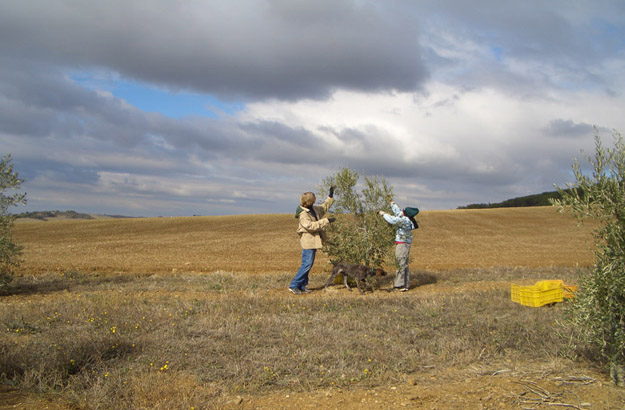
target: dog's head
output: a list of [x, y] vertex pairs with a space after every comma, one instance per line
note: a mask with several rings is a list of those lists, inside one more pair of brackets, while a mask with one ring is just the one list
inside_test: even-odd
[[384, 276], [388, 275], [387, 274], [383, 269], [379, 268], [372, 269], [371, 276], [375, 276], [377, 278]]

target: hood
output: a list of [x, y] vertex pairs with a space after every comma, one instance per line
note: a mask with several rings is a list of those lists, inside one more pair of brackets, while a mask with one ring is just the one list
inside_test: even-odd
[[299, 218], [299, 216], [304, 209], [300, 206], [298, 206], [295, 213], [295, 218]]

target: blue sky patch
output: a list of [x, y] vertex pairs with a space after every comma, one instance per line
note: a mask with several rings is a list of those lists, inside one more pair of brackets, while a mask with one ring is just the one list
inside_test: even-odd
[[70, 74], [70, 78], [77, 84], [86, 88], [111, 92], [113, 95], [146, 112], [158, 112], [168, 117], [177, 119], [189, 116], [198, 116], [212, 118], [221, 117], [225, 115], [233, 115], [245, 108], [242, 102], [225, 102], [212, 95], [181, 91], [175, 92], [146, 84], [128, 81], [120, 79], [118, 75], [79, 72]]

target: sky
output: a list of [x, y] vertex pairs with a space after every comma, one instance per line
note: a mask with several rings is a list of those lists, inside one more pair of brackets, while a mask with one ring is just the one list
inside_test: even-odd
[[615, 132], [625, 132], [625, 3], [621, 0], [473, 0], [312, 0], [220, 0], [110, 0], [103, 2], [76, 0], [10, 0], [0, 2], [0, 155], [10, 154], [29, 203], [10, 212], [58, 210], [129, 216], [171, 216], [293, 213], [303, 192], [316, 191], [323, 180], [345, 167], [364, 175], [384, 177], [393, 188], [399, 206], [416, 206], [423, 210], [442, 210], [545, 192], [574, 181], [571, 171], [573, 160], [594, 153], [595, 132], [609, 146]]

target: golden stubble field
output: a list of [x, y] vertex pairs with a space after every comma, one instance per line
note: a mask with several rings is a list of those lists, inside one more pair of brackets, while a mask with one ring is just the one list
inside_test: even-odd
[[0, 367], [10, 384], [0, 385], [0, 408], [243, 408], [247, 409], [332, 408], [352, 409], [367, 408], [524, 408], [561, 407], [607, 409], [625, 407], [625, 392], [611, 385], [602, 369], [570, 345], [566, 330], [557, 330], [563, 307], [529, 308], [510, 302], [510, 282], [532, 283], [541, 279], [561, 279], [575, 285], [577, 267], [592, 265], [593, 223], [578, 227], [576, 221], [550, 207], [478, 210], [422, 211], [411, 252], [412, 289], [405, 293], [390, 292], [392, 274], [374, 293], [347, 292], [341, 285], [322, 291], [329, 269], [327, 257], [320, 252], [311, 276], [312, 295], [295, 296], [285, 291], [301, 257], [294, 215], [259, 215], [170, 218], [18, 221], [14, 227], [15, 238], [24, 246], [23, 263], [18, 269], [14, 293], [0, 297], [4, 330], [0, 335]]
[[[15, 237], [24, 247], [24, 262], [19, 271], [31, 274], [44, 272], [85, 271], [146, 273], [181, 272], [211, 272], [276, 273], [296, 271], [299, 265], [301, 250], [296, 234], [297, 220], [291, 215], [251, 215], [247, 216], [230, 216], [92, 220], [63, 220], [43, 222], [18, 222], [15, 226]], [[578, 226], [571, 217], [559, 214], [551, 207], [478, 210], [424, 211], [419, 216], [420, 228], [416, 231], [411, 253], [411, 269], [432, 270], [505, 266], [539, 267], [589, 265], [592, 261], [592, 225]], [[320, 252], [312, 274], [327, 271], [327, 258]]]

